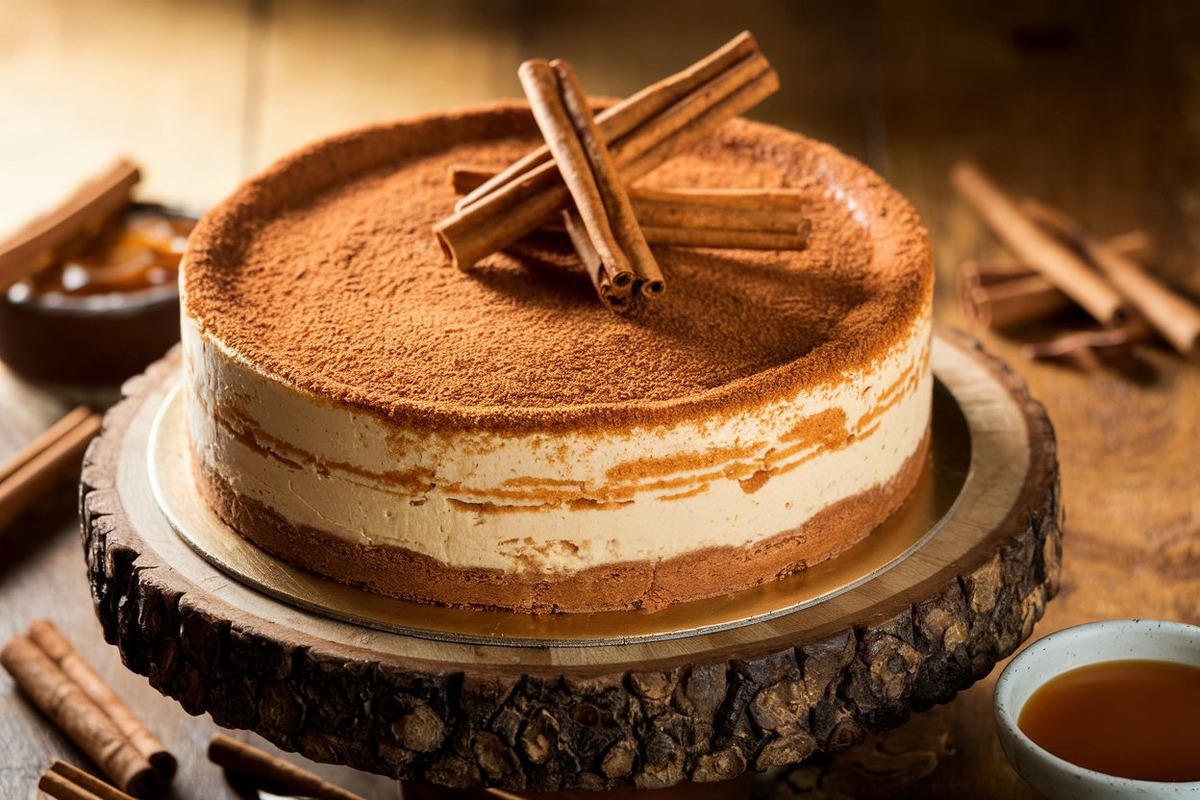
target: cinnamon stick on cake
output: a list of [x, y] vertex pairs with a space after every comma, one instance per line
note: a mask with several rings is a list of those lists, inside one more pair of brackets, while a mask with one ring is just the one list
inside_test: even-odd
[[[600, 258], [589, 265], [589, 274], [603, 297], [614, 276], [631, 275], [633, 279], [622, 283], [634, 297], [650, 297], [661, 293], [665, 287], [661, 271], [640, 229], [631, 204], [593, 118], [585, 96], [570, 66], [562, 61], [529, 60], [522, 64], [518, 73], [536, 120], [572, 197], [578, 218], [590, 241], [591, 249]], [[568, 212], [567, 224], [573, 240], [579, 240], [575, 214]]]
[[[804, 250], [807, 246], [811, 229], [801, 192], [795, 189], [691, 188], [654, 189], [629, 185], [626, 191], [645, 240], [651, 245], [665, 245], [689, 247], [779, 250]], [[466, 196], [498, 174], [495, 170], [467, 165], [455, 165], [449, 170], [448, 181], [455, 192]], [[558, 230], [553, 221], [541, 228], [547, 231]]]
[[[677, 150], [708, 135], [723, 122], [746, 111], [778, 89], [778, 77], [748, 34], [743, 34], [694, 66], [640, 92], [597, 119], [597, 126], [620, 178], [628, 184], [667, 161]], [[433, 227], [444, 251], [453, 264], [464, 269], [538, 228], [564, 209], [571, 198], [557, 165], [539, 148], [461, 202], [456, 212]]]

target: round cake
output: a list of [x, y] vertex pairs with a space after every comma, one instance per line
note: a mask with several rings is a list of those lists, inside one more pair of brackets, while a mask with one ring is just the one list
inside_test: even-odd
[[529, 108], [514, 102], [371, 127], [314, 144], [249, 181], [202, 219], [184, 257], [182, 334], [189, 431], [197, 490], [229, 527], [285, 562], [373, 592], [427, 603], [532, 612], [652, 609], [749, 588], [834, 557], [863, 538], [900, 506], [919, 475], [926, 453], [931, 407], [929, 348], [933, 272], [927, 236], [912, 208], [876, 174], [830, 147], [772, 126], [736, 120], [643, 178], [638, 185], [664, 187], [792, 187], [803, 194], [812, 234], [806, 250], [654, 248], [669, 289], [638, 317], [621, 317], [604, 308], [571, 250], [524, 241], [463, 271], [448, 264], [431, 227], [454, 209], [447, 169], [461, 163], [501, 169], [540, 142]]

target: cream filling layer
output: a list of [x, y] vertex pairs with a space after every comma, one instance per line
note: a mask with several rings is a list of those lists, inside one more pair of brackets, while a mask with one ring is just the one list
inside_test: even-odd
[[889, 482], [918, 447], [930, 421], [932, 382], [928, 359], [930, 324], [928, 308], [907, 336], [870, 367], [751, 410], [706, 420], [652, 426], [621, 433], [556, 433], [511, 435], [475, 431], [435, 432], [407, 430], [382, 417], [307, 396], [254, 368], [183, 316], [182, 337], [187, 367], [189, 427], [193, 448], [202, 465], [222, 476], [236, 493], [267, 505], [293, 524], [309, 526], [360, 545], [402, 547], [434, 558], [453, 568], [488, 568], [511, 572], [570, 572], [611, 563], [663, 560], [714, 546], [744, 547], [799, 526], [830, 505]]

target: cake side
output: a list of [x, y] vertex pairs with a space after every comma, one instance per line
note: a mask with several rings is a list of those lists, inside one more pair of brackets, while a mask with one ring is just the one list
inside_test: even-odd
[[[745, 411], [688, 423], [639, 428], [624, 432], [524, 435], [469, 431], [436, 434], [399, 428], [392, 420], [315, 401], [204, 345], [196, 334], [183, 337], [194, 380], [188, 420], [202, 489], [223, 518], [265, 549], [311, 570], [395, 596], [458, 604], [475, 592], [468, 604], [506, 606], [493, 588], [507, 575], [510, 592], [537, 585], [544, 591], [520, 593], [521, 608], [591, 610], [586, 593], [577, 592], [579, 607], [558, 594], [600, 569], [611, 581], [598, 597], [643, 608], [738, 589], [824, 560], [861, 539], [900, 504], [918, 474], [927, 432], [932, 382], [928, 369], [928, 319], [875, 368]], [[690, 577], [696, 552], [747, 551], [709, 588]], [[376, 563], [408, 566], [397, 572], [371, 568]]]
[[[246, 533], [258, 546], [289, 563], [346, 584], [396, 598], [457, 607], [539, 613], [556, 612], [598, 612], [630, 608], [650, 612], [675, 604], [742, 591], [834, 558], [855, 545], [899, 509], [918, 481], [929, 448], [927, 435], [890, 481], [829, 505], [801, 525], [747, 546], [715, 545], [657, 560], [619, 561], [586, 566], [576, 571], [513, 571], [473, 565], [459, 568], [404, 547], [365, 544], [330, 535], [327, 530], [304, 524], [233, 488], [225, 472], [207, 470], [199, 484], [206, 503], [235, 529]], [[676, 537], [681, 528], [656, 531], [660, 538]]]

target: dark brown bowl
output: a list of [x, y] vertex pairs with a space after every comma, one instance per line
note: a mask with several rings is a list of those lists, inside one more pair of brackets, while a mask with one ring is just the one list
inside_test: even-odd
[[[12, 288], [0, 300], [0, 357], [15, 373], [33, 381], [71, 387], [112, 386], [123, 381], [163, 355], [179, 338], [179, 297], [177, 281], [158, 286], [83, 296], [38, 293]], [[133, 203], [129, 212], [157, 212], [167, 216], [195, 221], [196, 215], [150, 203]]]

